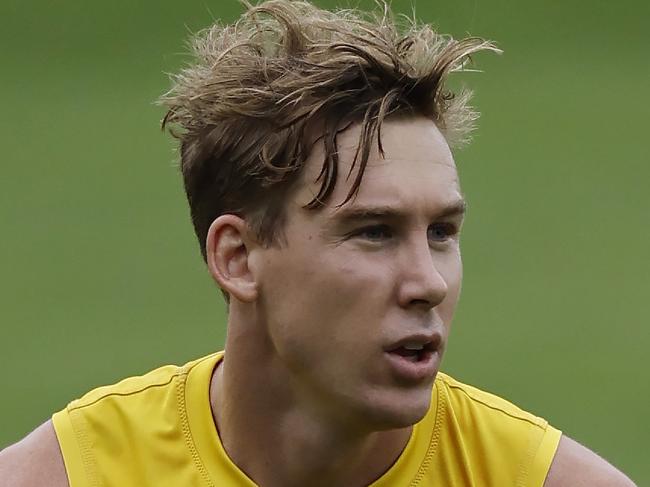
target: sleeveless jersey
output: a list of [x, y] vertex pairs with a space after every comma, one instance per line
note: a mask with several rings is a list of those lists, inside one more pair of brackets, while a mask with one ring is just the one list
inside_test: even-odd
[[[165, 366], [140, 377], [127, 378], [115, 385], [95, 389], [53, 415], [53, 422], [71, 487], [255, 487], [254, 483], [228, 457], [220, 441], [211, 413], [209, 391], [212, 372], [224, 353], [217, 353], [179, 367]], [[413, 427], [412, 435], [400, 457], [371, 487], [429, 486], [470, 487], [542, 486], [562, 434], [542, 419], [521, 410], [507, 401], [456, 381], [440, 372], [435, 381], [431, 408], [425, 417]]]

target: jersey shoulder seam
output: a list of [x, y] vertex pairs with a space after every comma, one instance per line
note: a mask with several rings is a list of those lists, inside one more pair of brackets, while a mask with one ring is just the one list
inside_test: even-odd
[[[107, 398], [114, 396], [118, 396], [123, 397], [135, 395], [150, 389], [158, 387], [163, 387], [169, 385], [175, 378], [187, 374], [183, 370], [173, 373], [165, 382], [158, 382], [150, 384], [146, 384], [133, 390], [127, 391], [108, 391], [100, 396], [89, 402], [83, 402], [81, 398], [73, 402], [68, 408], [70, 410], [77, 410], [89, 407]], [[106, 386], [110, 388], [112, 386]]]
[[[219, 352], [189, 362], [182, 366], [170, 365], [163, 366], [153, 370], [143, 375], [131, 377], [123, 380], [125, 381], [130, 379], [141, 380], [146, 383], [138, 385], [136, 384], [133, 389], [121, 390], [114, 390], [122, 381], [112, 385], [102, 386], [86, 394], [89, 395], [103, 387], [107, 388], [106, 391], [93, 399], [85, 400], [85, 395], [71, 402], [67, 407], [69, 411], [82, 409], [93, 405], [109, 397], [115, 396], [122, 397], [126, 397], [138, 394], [153, 388], [166, 386], [172, 383], [178, 377], [186, 378], [192, 368], [205, 360], [209, 359]], [[153, 379], [148, 384], [145, 377], [167, 367], [175, 369], [166, 377]]]
[[[507, 410], [495, 404], [490, 403], [472, 393], [463, 384], [448, 376], [440, 374], [441, 375], [441, 379], [447, 387], [461, 392], [472, 401], [491, 409], [502, 413], [514, 419], [524, 421], [543, 430], [546, 430], [546, 421], [522, 410], [522, 414], [518, 414]], [[537, 419], [526, 417], [530, 415]], [[505, 399], [499, 398], [500, 400], [506, 401]], [[512, 405], [515, 409], [518, 406]]]

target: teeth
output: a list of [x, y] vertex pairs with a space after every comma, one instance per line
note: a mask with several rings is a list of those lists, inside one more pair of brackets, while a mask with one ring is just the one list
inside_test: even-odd
[[408, 343], [404, 345], [403, 344], [403, 348], [410, 351], [419, 351], [423, 349], [425, 345], [421, 344]]

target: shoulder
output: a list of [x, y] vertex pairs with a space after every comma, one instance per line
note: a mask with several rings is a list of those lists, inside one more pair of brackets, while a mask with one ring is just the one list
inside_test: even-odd
[[521, 425], [523, 427], [545, 430], [548, 428], [548, 424], [544, 419], [522, 409], [503, 398], [459, 381], [443, 373], [439, 373], [435, 384], [445, 389], [449, 401], [452, 406], [460, 409], [463, 414], [478, 414], [491, 421], [500, 424], [508, 423]]
[[[541, 486], [546, 478], [562, 434], [545, 420], [518, 407], [505, 399], [458, 381], [442, 373], [436, 381], [439, 397], [439, 409], [446, 408], [440, 414], [442, 426], [440, 444], [461, 444], [460, 452], [455, 454], [458, 462], [465, 463], [473, 476], [486, 480], [485, 485], [530, 485]], [[452, 447], [445, 447], [448, 455]]]
[[456, 410], [457, 421], [462, 424], [469, 422], [471, 428], [463, 428], [464, 431], [496, 432], [496, 440], [489, 451], [496, 451], [500, 448], [505, 448], [512, 452], [521, 451], [525, 445], [516, 443], [526, 437], [535, 441], [535, 452], [529, 456], [532, 462], [526, 475], [529, 481], [534, 478], [534, 484], [549, 487], [635, 487], [634, 483], [613, 466], [593, 452], [560, 432], [551, 426], [543, 419], [521, 409], [507, 400], [458, 381], [440, 372], [436, 382], [437, 386], [445, 389], [451, 407]]
[[567, 436], [562, 436], [557, 451], [550, 468], [544, 487], [630, 487], [635, 487], [634, 483], [621, 472], [595, 453]]
[[211, 368], [222, 356], [223, 352], [218, 352], [189, 362], [181, 366], [175, 365], [164, 365], [141, 375], [128, 377], [114, 384], [98, 387], [88, 392], [79, 399], [72, 401], [68, 406], [69, 410], [87, 409], [91, 406], [112, 401], [126, 400], [132, 398], [144, 397], [151, 393], [164, 393], [172, 389], [179, 380], [183, 383], [192, 369], [202, 364], [206, 364]]
[[96, 388], [88, 392], [79, 399], [73, 401], [69, 404], [68, 408], [72, 410], [89, 407], [108, 399], [112, 399], [127, 398], [131, 396], [137, 396], [152, 389], [156, 390], [160, 390], [167, 386], [171, 385], [176, 377], [182, 377], [186, 373], [185, 368], [173, 365], [165, 365], [139, 376], [128, 377], [114, 384], [102, 386]]
[[0, 451], [0, 476], [4, 481], [3, 486], [10, 487], [33, 487], [45, 485], [52, 487], [69, 487], [68, 481], [62, 456], [52, 422], [48, 420], [19, 442]]

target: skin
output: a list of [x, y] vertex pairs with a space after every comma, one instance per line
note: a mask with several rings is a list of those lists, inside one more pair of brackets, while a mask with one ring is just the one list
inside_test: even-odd
[[[209, 267], [216, 282], [231, 295], [226, 359], [216, 372], [212, 387], [213, 413], [224, 447], [235, 463], [260, 485], [367, 485], [387, 470], [403, 450], [414, 423], [422, 417], [429, 406], [432, 379], [406, 385], [394, 380], [381, 353], [383, 344], [418, 330], [439, 333], [443, 352], [460, 290], [462, 270], [458, 237], [463, 215], [442, 216], [451, 208], [457, 208], [461, 196], [455, 164], [443, 136], [432, 122], [423, 118], [389, 119], [381, 130], [385, 158], [373, 151], [357, 198], [339, 208], [349, 188], [344, 166], [329, 204], [317, 213], [302, 208], [314, 196], [323, 148], [315, 147], [298, 190], [289, 199], [283, 245], [269, 249], [260, 247], [243, 222], [230, 214], [215, 220], [208, 239]], [[585, 485], [629, 486], [634, 484], [600, 457], [567, 437], [562, 438], [546, 483], [546, 487]], [[345, 223], [344, 213], [367, 207], [388, 207], [399, 211], [399, 217]], [[340, 134], [339, 153], [342, 161], [351, 161], [356, 146], [358, 126]]]
[[[358, 197], [340, 207], [349, 187], [344, 166], [329, 205], [317, 211], [302, 208], [317, 191], [316, 179], [323, 149], [315, 146], [300, 183], [288, 199], [283, 243], [269, 248], [259, 244], [244, 220], [232, 215], [221, 215], [211, 226], [207, 243], [209, 269], [217, 284], [231, 295], [225, 359], [214, 373], [210, 393], [213, 415], [228, 456], [255, 482], [266, 487], [302, 485], [367, 485], [383, 474], [403, 451], [414, 423], [424, 416], [429, 406], [434, 373], [419, 380], [406, 381], [396, 375], [385, 357], [385, 346], [413, 333], [428, 333], [439, 341], [436, 367], [442, 358], [461, 285], [462, 270], [458, 234], [462, 224], [461, 195], [455, 164], [443, 136], [432, 122], [423, 118], [399, 118], [387, 120], [382, 131], [385, 158], [373, 151]], [[68, 485], [54, 431], [49, 420], [25, 439], [0, 453], [0, 476], [7, 486]], [[634, 486], [630, 480], [591, 451], [563, 435], [544, 486]], [[352, 160], [359, 129], [353, 126], [339, 137], [341, 161]], [[349, 215], [360, 208], [390, 208], [392, 213], [352, 219]]]
[[[265, 485], [314, 485], [314, 467], [323, 485], [368, 483], [381, 475], [405, 447], [413, 424], [421, 419], [429, 408], [434, 374], [411, 384], [397, 379], [384, 355], [386, 347], [410, 335], [420, 333], [436, 335], [440, 341], [437, 364], [441, 358], [460, 290], [462, 270], [458, 234], [462, 221], [462, 200], [455, 165], [445, 140], [433, 124], [417, 119], [386, 123], [383, 141], [387, 152], [384, 159], [374, 150], [357, 198], [339, 208], [349, 189], [344, 166], [329, 204], [317, 211], [303, 208], [317, 192], [316, 180], [323, 156], [320, 146], [310, 155], [302, 183], [289, 198], [283, 244], [269, 248], [258, 245], [252, 237], [244, 234], [244, 223], [229, 216], [214, 223], [208, 243], [210, 268], [216, 281], [231, 294], [230, 321], [222, 378], [215, 385], [216, 418], [227, 452], [255, 480]], [[358, 140], [358, 126], [340, 134], [341, 160], [351, 160]], [[270, 449], [278, 455], [267, 463], [274, 468], [257, 465], [254, 452]], [[389, 210], [391, 214], [350, 220], [350, 215], [362, 209], [370, 213]], [[239, 256], [231, 257], [231, 241], [234, 235], [244, 235]], [[236, 404], [218, 399], [233, 394], [243, 399]], [[251, 428], [254, 434], [247, 438], [239, 434], [240, 428]], [[263, 404], [264, 415], [251, 414]], [[236, 286], [246, 279], [243, 294]], [[220, 238], [227, 238], [229, 245], [219, 246]], [[305, 462], [305, 451], [316, 465]], [[236, 275], [235, 287], [227, 272]]]

